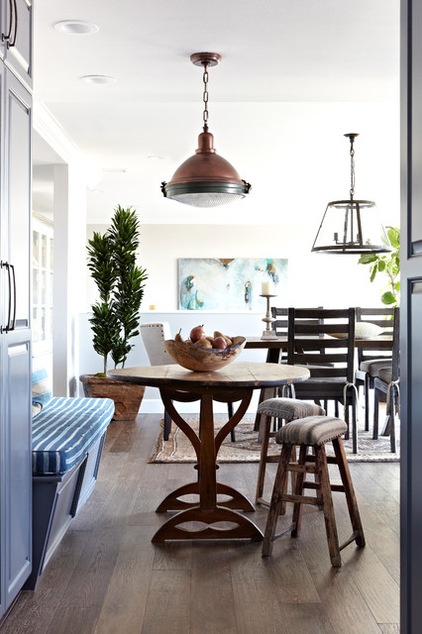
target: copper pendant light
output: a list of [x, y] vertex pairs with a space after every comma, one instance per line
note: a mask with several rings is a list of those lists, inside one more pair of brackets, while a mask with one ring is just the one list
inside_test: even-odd
[[354, 143], [357, 133], [349, 133], [344, 135], [350, 139], [351, 177], [350, 200], [329, 201], [312, 248], [313, 252], [345, 254], [380, 253], [391, 251], [391, 247], [385, 230], [379, 218], [375, 202], [366, 200], [354, 200], [355, 181], [354, 160]]
[[203, 67], [203, 82], [204, 86], [203, 99], [205, 106], [203, 114], [203, 132], [198, 135], [198, 148], [193, 155], [181, 164], [174, 174], [170, 182], [162, 182], [161, 189], [164, 196], [185, 204], [197, 207], [213, 207], [225, 204], [246, 196], [249, 192], [251, 185], [242, 179], [231, 164], [215, 152], [213, 135], [208, 131], [208, 67], [217, 65], [222, 57], [216, 53], [195, 53], [190, 56], [190, 60], [195, 65]]

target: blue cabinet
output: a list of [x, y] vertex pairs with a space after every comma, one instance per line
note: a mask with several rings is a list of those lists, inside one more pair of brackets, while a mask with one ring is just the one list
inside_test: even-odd
[[32, 88], [32, 53], [33, 47], [32, 43], [33, 31], [33, 4], [32, 0], [0, 0], [0, 57], [4, 60], [6, 65], [16, 74], [25, 85]]
[[31, 505], [32, 470], [31, 461], [31, 316], [30, 291], [31, 233], [31, 170], [32, 102], [31, 94], [18, 77], [4, 62], [0, 60], [0, 276], [0, 618], [12, 603], [31, 572]]

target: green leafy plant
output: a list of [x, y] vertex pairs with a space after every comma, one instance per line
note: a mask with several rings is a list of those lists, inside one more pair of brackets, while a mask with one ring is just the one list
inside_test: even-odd
[[387, 226], [387, 234], [392, 248], [391, 252], [384, 254], [371, 253], [373, 254], [362, 254], [359, 259], [358, 263], [370, 266], [370, 281], [373, 282], [379, 273], [388, 277], [388, 282], [385, 289], [382, 294], [381, 299], [382, 303], [395, 306], [400, 304], [400, 229], [395, 227]]
[[88, 266], [91, 275], [97, 286], [99, 298], [92, 306], [92, 316], [89, 320], [93, 333], [93, 348], [103, 359], [103, 372], [106, 376], [109, 354], [113, 360], [115, 369], [120, 363], [123, 368], [128, 355], [133, 346], [129, 341], [139, 333], [140, 318], [139, 311], [143, 296], [145, 283], [148, 276], [146, 270], [136, 265], [136, 254], [139, 244], [139, 223], [135, 211], [130, 208], [125, 209], [118, 205], [115, 210], [109, 229], [103, 235], [96, 231], [88, 242]]

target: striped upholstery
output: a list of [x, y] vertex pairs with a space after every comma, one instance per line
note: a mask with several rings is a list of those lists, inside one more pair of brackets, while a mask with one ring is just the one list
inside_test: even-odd
[[53, 397], [33, 420], [32, 429], [32, 447], [33, 475], [57, 475], [62, 474], [71, 469], [82, 459], [90, 448], [101, 438], [112, 418], [114, 411], [114, 402], [107, 398], [83, 398]]
[[304, 444], [312, 446], [315, 445], [321, 445], [328, 441], [343, 435], [347, 430], [347, 424], [341, 419], [329, 416], [310, 416], [297, 420], [293, 421], [279, 430], [276, 435], [276, 441], [281, 444], [285, 443], [295, 445]]
[[46, 369], [41, 368], [32, 371], [32, 413], [33, 417], [39, 414], [43, 407], [49, 402], [52, 397], [51, 384]]
[[266, 415], [277, 418], [285, 419], [289, 421], [300, 418], [316, 415], [324, 415], [325, 411], [323, 408], [316, 404], [299, 399], [278, 397], [263, 400], [259, 405], [257, 410], [258, 414]]

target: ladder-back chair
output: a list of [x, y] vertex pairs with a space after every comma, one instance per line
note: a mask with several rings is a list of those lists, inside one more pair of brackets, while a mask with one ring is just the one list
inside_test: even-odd
[[338, 402], [344, 406], [344, 419], [348, 427], [348, 435], [351, 427], [353, 452], [357, 454], [358, 446], [357, 413], [357, 391], [354, 383], [355, 367], [355, 308], [339, 309], [311, 309], [289, 308], [288, 313], [288, 364], [307, 366], [310, 371], [310, 379], [294, 386], [292, 393], [297, 398], [314, 401], [319, 404], [333, 400], [337, 408]]

